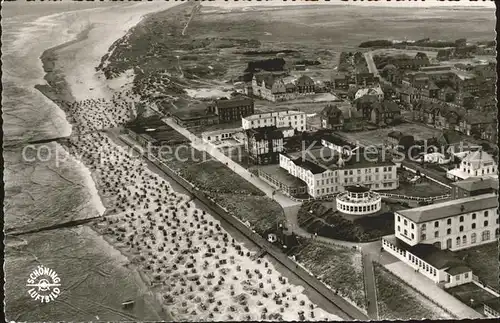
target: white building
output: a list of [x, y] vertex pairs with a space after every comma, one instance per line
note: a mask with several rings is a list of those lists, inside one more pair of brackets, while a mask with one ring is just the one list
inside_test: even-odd
[[257, 114], [252, 115], [242, 118], [242, 128], [245, 130], [266, 127], [274, 126], [278, 128], [286, 128], [290, 127], [299, 131], [306, 131], [306, 126], [307, 116], [305, 112], [298, 111], [294, 110], [288, 110], [284, 111], [279, 111], [267, 113]]
[[396, 189], [399, 185], [396, 165], [390, 161], [381, 161], [375, 156], [364, 156], [365, 154], [358, 150], [353, 152], [351, 156], [343, 156], [334, 150], [327, 147], [322, 147], [297, 153], [285, 154], [280, 154], [279, 159], [280, 167], [288, 171], [291, 175], [300, 179], [306, 183], [308, 187], [308, 194], [315, 198], [328, 195], [336, 194], [343, 191], [345, 186], [363, 185], [375, 190], [387, 190]]
[[225, 140], [231, 139], [237, 134], [242, 132], [242, 128], [234, 128], [230, 129], [224, 129], [211, 131], [203, 132], [201, 135], [203, 141], [209, 143], [215, 142], [219, 142]]
[[447, 201], [411, 209], [395, 212], [395, 234], [397, 238], [411, 246], [419, 244], [431, 244], [442, 250], [448, 249], [454, 251], [495, 241], [499, 229], [498, 206], [498, 198], [496, 194], [490, 193]]
[[458, 199], [430, 205], [395, 212], [395, 235], [383, 237], [382, 242], [383, 249], [403, 261], [428, 278], [446, 288], [467, 283], [472, 281], [472, 270], [466, 266], [462, 261], [454, 256], [454, 251], [488, 243], [494, 243], [499, 234], [498, 201], [498, 196], [492, 193]]
[[374, 192], [371, 192], [368, 188], [358, 185], [356, 186], [349, 186], [345, 188], [346, 191], [338, 194], [336, 198], [336, 206], [337, 210], [343, 213], [353, 215], [366, 215], [378, 212], [381, 208], [382, 204], [380, 195]]
[[384, 98], [384, 93], [379, 84], [377, 86], [365, 88], [362, 88], [360, 89], [355, 93], [354, 100], [356, 100], [366, 95], [373, 95], [377, 97], [379, 101], [382, 101]]
[[461, 160], [460, 166], [447, 172], [447, 178], [454, 180], [462, 180], [471, 177], [486, 176], [490, 176], [497, 177], [497, 164], [491, 155], [481, 150], [471, 152], [465, 157]]
[[446, 164], [450, 162], [450, 159], [447, 159], [445, 155], [439, 152], [436, 152], [432, 153], [428, 153], [423, 155], [424, 162], [427, 163], [441, 164], [440, 165]]

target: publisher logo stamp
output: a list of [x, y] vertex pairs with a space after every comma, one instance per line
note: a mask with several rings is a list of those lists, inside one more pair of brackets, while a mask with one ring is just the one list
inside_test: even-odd
[[59, 286], [61, 286], [60, 281], [61, 281], [57, 273], [53, 270], [42, 265], [40, 265], [30, 273], [26, 286], [30, 288], [28, 291], [29, 295], [35, 300], [38, 300], [42, 303], [47, 303], [54, 300], [59, 296], [60, 292]]

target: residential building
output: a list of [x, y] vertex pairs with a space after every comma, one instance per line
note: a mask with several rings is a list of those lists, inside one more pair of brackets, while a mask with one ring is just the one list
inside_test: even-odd
[[315, 83], [311, 77], [305, 75], [301, 75], [295, 82], [296, 91], [299, 95], [314, 94], [315, 92]]
[[283, 73], [275, 74], [268, 72], [264, 73], [255, 73], [252, 80], [252, 89], [253, 95], [274, 102], [294, 99], [298, 96], [316, 94], [316, 86], [314, 80], [310, 77], [306, 75], [302, 75], [296, 79], [291, 76], [287, 76]]
[[320, 112], [321, 128], [323, 129], [342, 130], [344, 125], [344, 119], [343, 112], [335, 105], [329, 104]]
[[228, 99], [220, 99], [215, 101], [214, 104], [209, 107], [209, 111], [217, 115], [219, 119], [219, 123], [224, 123], [237, 121], [244, 117], [254, 114], [254, 102], [251, 98], [241, 95]]
[[283, 132], [275, 127], [267, 127], [263, 128], [259, 128], [246, 130], [245, 150], [247, 151], [251, 160], [256, 164], [265, 164], [276, 163], [278, 159], [278, 154], [282, 152], [284, 148], [283, 143]]
[[258, 73], [254, 74], [252, 81], [252, 92], [254, 96], [260, 97], [266, 100], [274, 102], [286, 100], [287, 94], [285, 83], [283, 79], [283, 74], [275, 74], [266, 72], [264, 73]]
[[456, 91], [452, 88], [448, 86], [446, 86], [439, 90], [439, 91], [438, 95], [439, 99], [445, 102], [454, 102], [455, 100], [456, 95]]
[[305, 112], [298, 111], [294, 110], [287, 110], [283, 111], [279, 111], [271, 112], [267, 113], [255, 114], [242, 118], [242, 127], [244, 130], [255, 129], [265, 127], [269, 127], [274, 126], [278, 128], [285, 128], [290, 127], [298, 131], [305, 131], [307, 128], [306, 122], [307, 120], [307, 116]]
[[391, 124], [397, 120], [399, 120], [401, 116], [401, 112], [398, 104], [393, 101], [388, 100], [384, 100], [379, 104], [374, 107], [371, 112], [370, 119], [371, 122], [378, 125], [383, 124], [387, 125]]
[[484, 177], [470, 177], [466, 179], [452, 183], [451, 198], [455, 199], [485, 194], [492, 193], [498, 194], [498, 190], [499, 186], [498, 178]]
[[471, 111], [467, 113], [461, 121], [459, 127], [459, 131], [469, 136], [473, 136], [482, 137], [482, 135], [488, 127], [489, 125], [496, 126], [497, 121], [496, 118], [496, 113], [480, 113], [476, 111], [474, 112]]
[[286, 170], [292, 175], [304, 181], [308, 186], [308, 194], [315, 198], [323, 196], [335, 194], [344, 191], [344, 186], [363, 185], [375, 190], [387, 190], [396, 189], [399, 185], [396, 166], [392, 161], [385, 161], [381, 159], [378, 153], [372, 154], [357, 149], [349, 154], [342, 154], [332, 149], [325, 147], [308, 150], [296, 153], [280, 154], [279, 160], [280, 166]]
[[[379, 82], [378, 77], [374, 76], [374, 73], [365, 72], [363, 73], [358, 73], [354, 74], [354, 84], [364, 87], [368, 87], [376, 85]], [[364, 60], [364, 56], [362, 59]]]
[[340, 72], [334, 72], [336, 73], [332, 73], [331, 81], [333, 90], [346, 90], [349, 88], [349, 84], [350, 76], [348, 73]]
[[472, 151], [463, 159], [458, 167], [447, 172], [447, 178], [454, 180], [463, 180], [471, 177], [484, 176], [493, 177], [497, 176], [497, 163], [490, 154], [481, 150], [475, 150], [477, 151]]
[[380, 106], [380, 102], [376, 95], [365, 95], [355, 100], [354, 103], [356, 107], [356, 109], [361, 115], [363, 119], [364, 120], [369, 121], [371, 120], [371, 116], [372, 110]]
[[355, 94], [354, 99], [355, 100], [368, 95], [377, 97], [378, 100], [381, 101], [384, 99], [384, 93], [379, 85], [372, 87], [359, 88]]

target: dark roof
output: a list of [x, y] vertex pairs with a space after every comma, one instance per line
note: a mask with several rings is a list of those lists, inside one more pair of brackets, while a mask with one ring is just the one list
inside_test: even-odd
[[407, 218], [416, 223], [421, 223], [445, 218], [459, 215], [460, 214], [474, 212], [496, 207], [498, 206], [498, 198], [495, 194], [491, 193], [489, 194], [485, 194], [441, 202], [436, 204], [432, 204], [415, 208], [397, 211], [397, 213], [406, 218]]
[[414, 246], [410, 246], [403, 241], [397, 238], [389, 239], [393, 243], [395, 243], [397, 247], [401, 249], [406, 250], [415, 256], [421, 259], [432, 266], [438, 269], [443, 269], [456, 267], [465, 265], [462, 261], [454, 256], [453, 252], [446, 250], [442, 250], [433, 245], [429, 244], [418, 244]]
[[489, 189], [493, 189], [498, 190], [499, 186], [498, 179], [494, 178], [473, 177], [461, 181], [453, 182], [451, 185], [458, 187], [466, 191], [470, 192], [480, 190]]
[[310, 170], [313, 174], [317, 174], [325, 172], [327, 169], [312, 162], [306, 159], [304, 160], [301, 158], [294, 160], [293, 161], [295, 165], [303, 167], [305, 169]]
[[233, 98], [225, 100], [216, 100], [215, 102], [218, 108], [230, 108], [244, 106], [252, 105], [254, 100], [250, 98], [245, 96], [238, 96]]
[[457, 265], [459, 266], [454, 266], [446, 270], [447, 273], [453, 276], [469, 272], [470, 272], [473, 270], [468, 267], [464, 265]]
[[442, 132], [441, 137], [445, 140], [447, 144], [453, 144], [460, 143], [462, 140], [461, 136], [458, 132], [451, 130], [446, 130]]
[[301, 75], [297, 80], [295, 84], [298, 86], [309, 86], [314, 85], [314, 82], [311, 77], [310, 77], [306, 75]]
[[339, 115], [342, 115], [342, 111], [335, 105], [328, 104], [321, 112], [321, 115], [327, 117], [335, 117]]
[[382, 100], [382, 106], [384, 110], [384, 111], [391, 112], [400, 112], [400, 108], [399, 108], [398, 104], [393, 101], [388, 100], [384, 100], [383, 102]]
[[260, 86], [263, 80], [265, 83], [265, 87], [270, 88], [271, 88], [275, 81], [282, 78], [281, 75], [276, 75], [272, 73], [266, 72], [268, 73], [258, 73], [254, 74], [255, 77], [258, 85]]
[[274, 126], [272, 127], [265, 127], [250, 129], [246, 131], [246, 133], [247, 137], [251, 138], [253, 137], [256, 141], [265, 140], [279, 139], [284, 137], [283, 132], [278, 129]]
[[362, 193], [370, 191], [371, 190], [367, 187], [359, 185], [355, 185], [357, 186], [349, 186], [345, 187], [345, 191], [346, 190], [350, 192], [357, 193]]
[[390, 137], [398, 140], [403, 137], [403, 133], [399, 131], [391, 131], [388, 135], [388, 137]]

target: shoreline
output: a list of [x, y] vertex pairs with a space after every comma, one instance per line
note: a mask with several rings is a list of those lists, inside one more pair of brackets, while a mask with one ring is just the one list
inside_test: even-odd
[[[64, 73], [56, 68], [58, 57], [58, 51], [88, 39], [90, 32], [95, 28], [95, 24], [92, 24], [76, 35], [74, 39], [44, 50], [42, 54], [39, 58], [41, 62], [44, 73], [44, 79], [48, 84], [38, 84], [33, 87], [56, 105], [63, 112], [70, 127], [70, 134], [66, 138], [79, 135], [79, 133], [75, 133], [73, 128], [77, 121], [73, 116], [68, 108], [68, 105], [77, 101], [72, 94], [69, 84], [66, 80]], [[85, 227], [93, 232], [100, 237], [100, 242], [106, 244], [105, 248], [111, 249], [112, 253], [117, 253], [126, 258], [128, 262], [126, 266], [143, 285], [140, 290], [145, 291], [143, 297], [150, 305], [156, 308], [155, 313], [160, 320], [172, 321], [172, 317], [169, 312], [167, 307], [163, 304], [154, 290], [150, 288], [150, 283], [151, 279], [144, 273], [133, 263], [133, 259], [112, 243], [111, 239], [105, 236], [89, 223]], [[57, 142], [58, 146], [73, 158], [74, 167], [80, 171], [85, 178], [85, 187], [95, 194], [94, 206], [99, 210], [99, 204], [105, 209], [100, 214], [102, 220], [110, 210], [110, 201], [102, 192], [102, 184], [97, 179], [95, 175], [81, 160], [75, 159], [66, 146], [62, 142]], [[143, 15], [139, 22], [143, 20], [146, 15]], [[116, 39], [121, 39], [124, 35]]]

